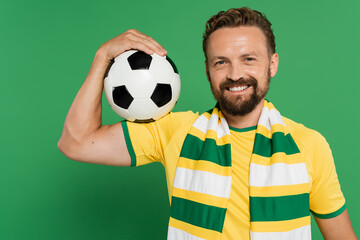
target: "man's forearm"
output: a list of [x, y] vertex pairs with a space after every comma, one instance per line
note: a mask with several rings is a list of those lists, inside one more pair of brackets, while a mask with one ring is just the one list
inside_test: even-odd
[[68, 112], [65, 122], [62, 135], [59, 141], [59, 145], [69, 142], [81, 142], [82, 139], [100, 127], [102, 123], [101, 118], [102, 108], [101, 97], [102, 99], [103, 82], [104, 76], [107, 70], [109, 63], [98, 50], [94, 58], [92, 65], [84, 82], [77, 94]]

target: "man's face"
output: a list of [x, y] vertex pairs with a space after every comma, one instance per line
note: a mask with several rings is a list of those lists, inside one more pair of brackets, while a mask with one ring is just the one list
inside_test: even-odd
[[210, 35], [207, 45], [207, 59], [206, 63], [208, 80], [210, 81], [212, 91], [215, 98], [219, 103], [222, 111], [234, 116], [243, 116], [253, 111], [254, 109], [265, 96], [269, 88], [270, 78], [276, 74], [278, 63], [278, 55], [276, 54], [269, 56], [266, 39], [264, 34], [259, 28], [250, 26], [242, 26], [240, 27], [222, 28], [217, 30]]

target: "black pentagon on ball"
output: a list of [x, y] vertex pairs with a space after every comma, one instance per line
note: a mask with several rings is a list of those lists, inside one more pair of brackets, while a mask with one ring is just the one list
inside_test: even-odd
[[170, 63], [175, 73], [178, 73], [178, 70], [175, 64], [171, 59], [170, 57], [166, 56], [167, 61]]
[[112, 95], [114, 103], [118, 106], [127, 110], [134, 99], [129, 92], [126, 87], [127, 86], [118, 86], [113, 89]]
[[151, 64], [152, 58], [151, 56], [141, 51], [137, 51], [128, 57], [128, 62], [132, 70], [138, 70], [145, 69], [149, 69]]
[[161, 107], [168, 103], [171, 100], [172, 96], [172, 92], [171, 85], [169, 84], [160, 84], [158, 83], [151, 97], [151, 98], [155, 104], [159, 107]]

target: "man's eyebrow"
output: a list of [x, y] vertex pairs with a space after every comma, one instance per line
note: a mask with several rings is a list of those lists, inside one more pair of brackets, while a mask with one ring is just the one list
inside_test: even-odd
[[211, 58], [210, 57], [210, 61], [221, 60], [225, 60], [229, 59], [229, 58], [222, 56], [215, 56]]
[[254, 52], [249, 52], [251, 53], [246, 53], [241, 55], [241, 57], [255, 56], [256, 56], [258, 55]]
[[213, 59], [227, 59], [227, 57], [221, 56], [214, 56]]
[[[215, 56], [211, 58], [210, 61], [219, 60], [226, 60], [230, 58], [223, 56]], [[252, 56], [259, 56], [255, 53], [257, 52], [252, 52], [248, 53], [245, 53], [240, 56], [242, 58]]]

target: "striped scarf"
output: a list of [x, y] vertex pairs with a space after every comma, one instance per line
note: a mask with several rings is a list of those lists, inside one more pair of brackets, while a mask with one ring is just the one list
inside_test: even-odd
[[[258, 122], [253, 149], [250, 161], [249, 186], [250, 220], [250, 239], [255, 240], [306, 240], [311, 239], [309, 199], [310, 184], [304, 156], [300, 151], [285, 125], [280, 114], [271, 103], [265, 100], [261, 115]], [[195, 240], [206, 239], [213, 240], [221, 238], [231, 187], [232, 178], [231, 157], [231, 139], [229, 127], [223, 115], [216, 105], [214, 109], [199, 116], [192, 126], [183, 144], [177, 166], [173, 187], [168, 234], [168, 239], [175, 240]]]

